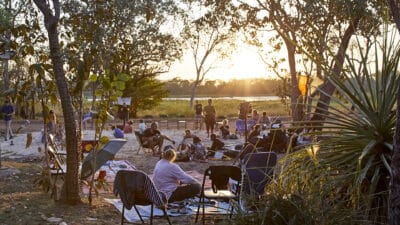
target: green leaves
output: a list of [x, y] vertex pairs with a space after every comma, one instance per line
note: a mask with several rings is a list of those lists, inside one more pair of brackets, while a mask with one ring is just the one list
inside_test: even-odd
[[[316, 131], [311, 133], [321, 139], [309, 146], [310, 150], [305, 149], [291, 154], [286, 162], [282, 164], [282, 172], [280, 185], [289, 193], [299, 192], [317, 201], [308, 203], [312, 205], [321, 204], [321, 208], [331, 204], [342, 210], [350, 210], [368, 220], [374, 217], [374, 213], [387, 212], [387, 201], [389, 185], [391, 157], [393, 150], [393, 140], [396, 116], [393, 110], [396, 108], [396, 96], [400, 81], [399, 65], [400, 53], [400, 44], [389, 37], [384, 37], [383, 41], [374, 43], [375, 50], [381, 53], [365, 55], [362, 50], [364, 46], [363, 42], [358, 42], [359, 54], [357, 61], [347, 57], [346, 69], [340, 76], [330, 75], [329, 78], [335, 86], [337, 94], [332, 97], [332, 102], [328, 109], [328, 114], [325, 121], [316, 121], [310, 124], [311, 129], [322, 125], [322, 131]], [[338, 201], [345, 204], [337, 205]]]

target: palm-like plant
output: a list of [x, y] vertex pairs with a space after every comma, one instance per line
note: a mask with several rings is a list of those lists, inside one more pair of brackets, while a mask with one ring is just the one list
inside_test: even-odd
[[[342, 211], [346, 209], [353, 209], [356, 214], [347, 214], [354, 219], [346, 221], [350, 223], [356, 218], [370, 221], [381, 222], [386, 220], [389, 184], [391, 172], [390, 164], [393, 147], [392, 145], [396, 118], [395, 112], [396, 102], [396, 94], [399, 87], [400, 78], [399, 74], [400, 46], [394, 39], [385, 36], [382, 46], [375, 42], [375, 54], [373, 62], [368, 62], [369, 58], [360, 51], [361, 62], [356, 63], [348, 58], [348, 69], [340, 76], [329, 76], [339, 94], [332, 98], [332, 103], [328, 109], [328, 113], [320, 131], [313, 133], [321, 138], [304, 151], [298, 151], [288, 156], [289, 160], [284, 163], [278, 181], [278, 186], [286, 193], [294, 193], [302, 195], [304, 200], [313, 205], [313, 209], [319, 209], [320, 218], [326, 217], [326, 208]], [[315, 124], [310, 124], [311, 128], [320, 125], [320, 121]], [[324, 224], [330, 224], [326, 220]], [[360, 50], [362, 45], [359, 42]]]

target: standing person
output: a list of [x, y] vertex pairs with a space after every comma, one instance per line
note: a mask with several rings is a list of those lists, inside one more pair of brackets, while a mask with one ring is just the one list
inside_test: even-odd
[[201, 131], [202, 126], [203, 114], [202, 116], [203, 111], [203, 107], [201, 103], [200, 104], [198, 100], [196, 100], [196, 103], [194, 109], [195, 107], [195, 121], [196, 119], [195, 129], [200, 129]]
[[167, 149], [163, 154], [161, 159], [157, 163], [154, 169], [154, 174], [153, 179], [155, 185], [159, 191], [164, 192], [169, 203], [183, 200], [189, 198], [194, 197], [201, 192], [201, 184], [195, 179], [191, 176], [186, 173], [176, 164], [174, 162], [176, 158], [176, 153], [174, 149]]
[[125, 102], [124, 102], [120, 109], [120, 114], [119, 114], [121, 119], [123, 120], [123, 127], [125, 127], [126, 120], [127, 122], [129, 118], [129, 109]]
[[49, 120], [47, 124], [48, 133], [51, 134], [56, 135], [57, 125], [57, 120], [56, 115], [54, 111], [55, 110], [50, 110], [49, 112], [49, 116], [48, 118]]
[[205, 121], [207, 133], [207, 137], [210, 137], [210, 131], [212, 135], [213, 134], [214, 126], [216, 122], [216, 112], [215, 108], [212, 104], [212, 99], [208, 99], [208, 105], [204, 107]]
[[14, 109], [9, 100], [7, 99], [6, 99], [2, 107], [3, 118], [6, 124], [6, 133], [5, 140], [7, 141], [9, 138], [12, 139], [14, 135], [12, 131], [11, 125], [12, 119], [12, 114], [14, 113]]

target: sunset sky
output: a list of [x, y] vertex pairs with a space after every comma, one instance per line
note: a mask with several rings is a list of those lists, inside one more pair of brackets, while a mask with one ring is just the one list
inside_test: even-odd
[[[237, 79], [250, 78], [268, 78], [272, 77], [271, 74], [268, 74], [267, 66], [262, 61], [259, 56], [255, 47], [248, 46], [243, 44], [234, 53], [231, 58], [226, 59], [223, 61], [218, 60], [217, 68], [210, 70], [206, 77], [207, 80], [214, 80], [218, 79], [223, 80]], [[159, 77], [160, 79], [165, 80], [171, 79], [175, 77], [178, 77], [182, 79], [195, 79], [195, 69], [194, 65], [193, 58], [188, 52], [181, 62], [177, 62], [172, 65], [169, 73], [164, 74]]]

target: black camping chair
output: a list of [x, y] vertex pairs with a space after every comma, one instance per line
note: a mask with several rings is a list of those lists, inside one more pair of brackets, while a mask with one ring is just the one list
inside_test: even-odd
[[[206, 203], [205, 198], [212, 200], [212, 199], [219, 200], [225, 200], [238, 199], [239, 194], [240, 190], [241, 176], [241, 169], [236, 166], [223, 165], [225, 166], [211, 166], [207, 168], [204, 174], [197, 213], [195, 222], [197, 223], [200, 210], [200, 205], [202, 205], [202, 215], [203, 225], [205, 222], [205, 205]], [[212, 188], [205, 190], [205, 182], [207, 178], [211, 180]], [[237, 183], [233, 188], [229, 188], [229, 178]], [[230, 210], [232, 210], [230, 216], [232, 216], [233, 210], [233, 205]]]
[[164, 207], [166, 202], [166, 198], [165, 195], [157, 190], [154, 184], [147, 174], [141, 171], [136, 171], [120, 170], [117, 174], [114, 183], [114, 193], [116, 196], [119, 195], [123, 204], [122, 211], [121, 224], [125, 223], [124, 222], [124, 217], [125, 209], [126, 207], [129, 211], [133, 206], [141, 221], [144, 222], [136, 206], [137, 205], [151, 205], [150, 225], [152, 224], [153, 214], [153, 209], [154, 205], [161, 208], [169, 224], [172, 225]]

